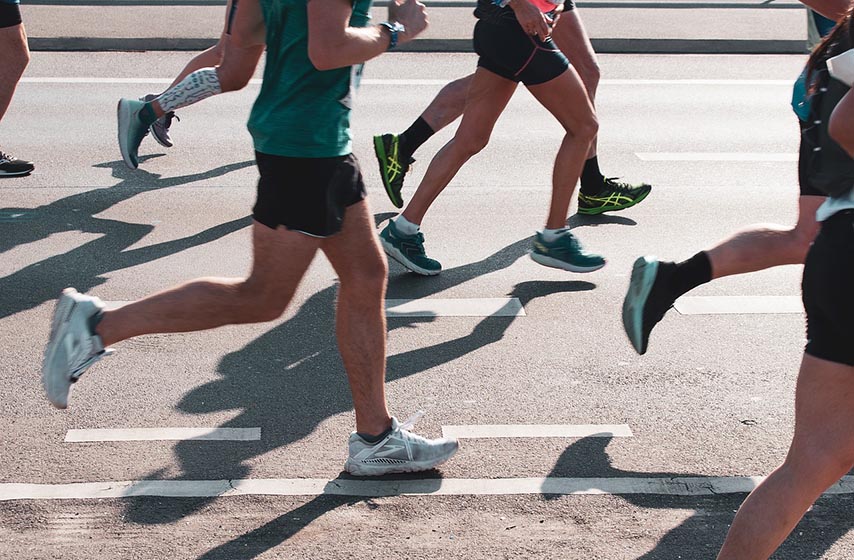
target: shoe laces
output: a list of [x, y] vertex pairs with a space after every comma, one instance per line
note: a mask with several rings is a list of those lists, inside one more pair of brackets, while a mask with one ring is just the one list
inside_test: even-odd
[[630, 193], [638, 188], [638, 187], [631, 185], [631, 184], [619, 181], [619, 177], [606, 177], [604, 180], [604, 184], [606, 188], [619, 193]]
[[357, 458], [363, 459], [372, 456], [377, 451], [384, 446], [392, 435], [396, 433], [404, 432], [408, 433], [420, 419], [424, 414], [424, 412], [419, 410], [408, 418], [403, 423], [399, 423], [396, 430], [392, 431], [385, 437], [374, 445], [369, 450], [364, 450], [358, 454]]
[[0, 162], [8, 161], [10, 162], [14, 160], [16, 158], [10, 154], [8, 154], [0, 150]]
[[173, 119], [180, 122], [180, 118], [172, 111], [171, 111], [164, 114], [164, 125], [166, 129], [170, 128], [172, 123]]

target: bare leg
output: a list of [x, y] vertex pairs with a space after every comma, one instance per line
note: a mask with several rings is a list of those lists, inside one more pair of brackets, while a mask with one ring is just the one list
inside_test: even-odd
[[224, 26], [219, 40], [215, 45], [200, 53], [190, 60], [184, 68], [173, 81], [167, 89], [173, 87], [179, 83], [188, 75], [197, 70], [204, 68], [217, 66], [222, 62], [225, 49], [225, 41], [228, 36], [227, 32], [228, 22], [232, 7], [232, 0], [228, 0], [226, 8], [226, 13]]
[[550, 229], [558, 229], [565, 226], [569, 205], [591, 142], [597, 133], [598, 125], [592, 104], [577, 73], [570, 67], [566, 72], [548, 82], [528, 88], [538, 101], [555, 116], [566, 131], [557, 155], [553, 172], [553, 181], [552, 196], [546, 227]]
[[797, 224], [792, 228], [771, 224], [756, 224], [736, 234], [712, 248], [706, 251], [712, 266], [712, 278], [716, 278], [761, 270], [780, 265], [803, 263], [808, 250], [818, 231], [819, 226], [815, 218], [816, 211], [826, 198], [818, 196], [800, 196], [799, 201], [799, 214]]
[[462, 115], [464, 109], [468, 92], [474, 77], [474, 73], [453, 81], [443, 87], [420, 116], [430, 127], [435, 132], [441, 130]]
[[386, 328], [384, 301], [388, 270], [386, 260], [377, 240], [373, 219], [366, 200], [347, 208], [343, 227], [340, 233], [322, 241], [321, 247], [335, 269], [340, 279], [336, 323], [338, 345], [348, 377], [354, 402], [357, 432], [378, 436], [391, 425], [385, 394]]
[[3, 58], [3, 62], [0, 66], [0, 119], [1, 121], [12, 99], [19, 81], [30, 60], [26, 34], [23, 24], [0, 29], [0, 52]]
[[517, 84], [482, 68], [478, 68], [472, 81], [468, 94], [464, 116], [454, 138], [443, 147], [432, 160], [421, 183], [411, 201], [403, 212], [403, 216], [412, 223], [420, 224], [431, 204], [453, 178], [465, 162], [485, 147], [497, 120], [515, 91]]
[[854, 408], [850, 405], [854, 397], [854, 367], [826, 361], [805, 354], [802, 362], [796, 391], [795, 432], [786, 461], [749, 495], [739, 510], [717, 559], [759, 560], [768, 558], [792, 530], [812, 503], [829, 487], [854, 466]]
[[184, 332], [212, 329], [223, 325], [270, 321], [280, 316], [292, 297], [305, 271], [311, 262], [320, 244], [320, 240], [281, 227], [275, 230], [255, 222], [253, 226], [254, 263], [251, 274], [247, 279], [219, 278], [199, 279], [143, 299], [114, 310], [106, 311], [96, 330], [105, 346], [142, 334]]
[[[580, 76], [586, 90], [591, 103], [595, 105], [595, 97], [600, 79], [600, 71], [595, 52], [578, 13], [576, 9], [562, 14], [559, 19], [553, 31], [553, 38], [558, 47], [567, 57]], [[587, 155], [587, 159], [597, 156], [597, 138], [594, 137]]]

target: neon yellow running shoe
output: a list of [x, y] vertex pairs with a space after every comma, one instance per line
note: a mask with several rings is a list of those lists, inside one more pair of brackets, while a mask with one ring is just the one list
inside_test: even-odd
[[402, 208], [404, 203], [401, 194], [404, 178], [414, 160], [411, 156], [406, 163], [401, 162], [399, 151], [399, 136], [392, 134], [385, 134], [378, 136], [374, 136], [374, 143], [375, 153], [379, 164], [380, 174], [387, 194], [393, 205], [398, 208]]
[[601, 191], [594, 195], [586, 195], [580, 192], [578, 196], [578, 214], [595, 215], [606, 212], [623, 210], [632, 207], [646, 198], [653, 188], [647, 184], [633, 185], [617, 181], [617, 178], [606, 178]]

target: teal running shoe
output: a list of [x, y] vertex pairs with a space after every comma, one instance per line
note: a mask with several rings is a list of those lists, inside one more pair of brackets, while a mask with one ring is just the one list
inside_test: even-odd
[[144, 102], [124, 98], [119, 100], [117, 109], [118, 123], [118, 141], [123, 160], [130, 169], [138, 169], [138, 150], [141, 143], [148, 132], [149, 126], [143, 123], [139, 117], [140, 110], [145, 106]]
[[645, 256], [637, 258], [633, 266], [629, 287], [623, 302], [622, 319], [625, 332], [637, 353], [643, 355], [647, 349], [651, 331], [675, 302], [674, 293], [667, 287], [672, 285], [673, 263], [661, 262], [654, 256]]
[[583, 273], [592, 272], [602, 268], [607, 263], [602, 256], [584, 251], [576, 237], [566, 229], [565, 232], [552, 242], [546, 242], [541, 232], [537, 232], [533, 251], [529, 254], [533, 260], [542, 265], [574, 272]]
[[390, 220], [388, 224], [379, 235], [381, 244], [387, 255], [411, 271], [421, 275], [430, 276], [440, 274], [442, 267], [439, 262], [426, 256], [424, 248], [424, 237], [421, 232], [411, 235], [405, 235], [398, 230], [393, 220]]

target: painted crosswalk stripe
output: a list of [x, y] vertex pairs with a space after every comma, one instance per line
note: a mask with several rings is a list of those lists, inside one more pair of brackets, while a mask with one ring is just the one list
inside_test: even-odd
[[184, 440], [225, 441], [256, 441], [261, 439], [261, 427], [251, 428], [145, 428], [123, 429], [69, 429], [64, 440], [67, 443], [131, 441]]
[[675, 152], [671, 153], [663, 152], [655, 152], [653, 153], [636, 153], [636, 156], [643, 161], [660, 161], [671, 162], [675, 161], [688, 162], [710, 161], [717, 162], [793, 162], [798, 160], [798, 154], [794, 153], [760, 153], [738, 152], [733, 153], [721, 152]]
[[[497, 495], [626, 495], [639, 494], [685, 496], [708, 496], [751, 492], [764, 478], [756, 477], [662, 477], [556, 478], [452, 479], [438, 478], [397, 480], [307, 479], [160, 480], [125, 481], [59, 484], [0, 483], [0, 501], [27, 500], [122, 498], [142, 496], [171, 497], [227, 497], [257, 495], [300, 496], [335, 495], [369, 497], [413, 495], [460, 496]], [[854, 494], [854, 476], [846, 476], [827, 490], [826, 494]]]
[[803, 304], [800, 296], [695, 296], [687, 297], [678, 298], [674, 306], [679, 313], [685, 315], [730, 314], [790, 314], [803, 313]]
[[517, 425], [460, 425], [442, 426], [443, 437], [452, 437], [460, 439], [509, 438], [573, 438], [596, 437], [632, 437], [633, 434], [628, 425]]
[[423, 298], [421, 299], [386, 299], [386, 316], [390, 318], [395, 317], [425, 317], [454, 316], [485, 317], [492, 316], [505, 317], [524, 316], [525, 312], [519, 298], [461, 298], [457, 299]]

